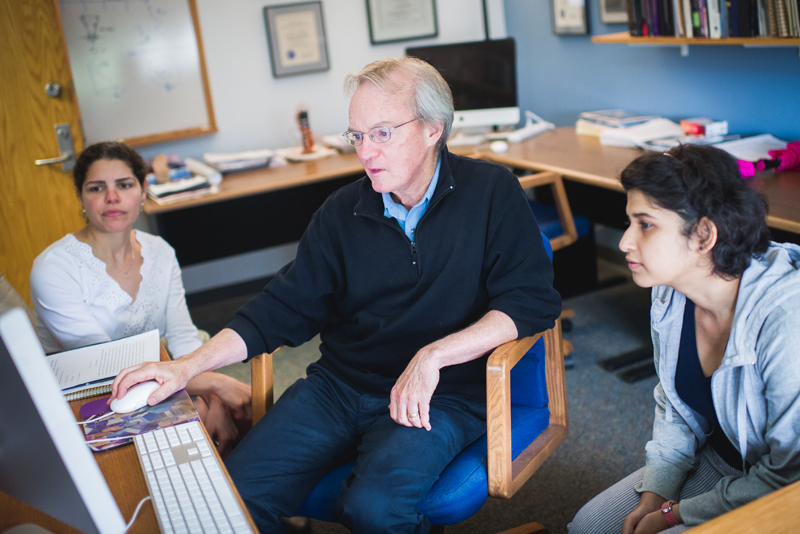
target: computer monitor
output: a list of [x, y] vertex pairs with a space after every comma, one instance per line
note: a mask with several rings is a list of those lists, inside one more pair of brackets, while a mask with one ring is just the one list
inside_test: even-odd
[[453, 128], [464, 128], [509, 125], [516, 125], [520, 120], [520, 111], [518, 105], [516, 76], [515, 43], [513, 38], [407, 48], [406, 54], [426, 61], [437, 69], [449, 85], [453, 94], [455, 113]]
[[0, 432], [0, 490], [61, 521], [89, 534], [122, 534], [125, 530], [125, 521], [72, 413], [45, 359], [45, 355], [27, 316], [22, 309], [16, 308], [0, 316]]

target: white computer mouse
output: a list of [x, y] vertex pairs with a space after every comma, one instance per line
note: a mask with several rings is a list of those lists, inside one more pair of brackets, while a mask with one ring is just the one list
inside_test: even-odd
[[501, 140], [498, 140], [491, 142], [489, 146], [492, 151], [496, 153], [503, 153], [507, 151], [509, 147], [508, 142]]
[[161, 386], [155, 379], [137, 384], [130, 388], [122, 398], [113, 400], [110, 404], [110, 409], [116, 413], [128, 413], [146, 406], [149, 396]]

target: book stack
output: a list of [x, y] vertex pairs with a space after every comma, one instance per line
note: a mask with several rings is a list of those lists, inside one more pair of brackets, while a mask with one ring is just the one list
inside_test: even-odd
[[585, 135], [599, 137], [603, 131], [611, 129], [628, 128], [660, 117], [657, 116], [636, 114], [617, 109], [612, 110], [601, 110], [581, 113], [576, 124], [576, 133], [579, 135]]
[[231, 172], [240, 171], [269, 166], [275, 152], [266, 148], [261, 150], [256, 150], [233, 153], [205, 153], [202, 158], [206, 164], [218, 170], [224, 174]]
[[162, 205], [195, 198], [215, 193], [219, 191], [218, 186], [212, 185], [206, 177], [198, 175], [165, 183], [149, 185], [147, 189], [148, 196], [157, 203]]
[[702, 38], [753, 37], [800, 37], [800, 0], [626, 0], [628, 9], [629, 30], [631, 36], [672, 36]]

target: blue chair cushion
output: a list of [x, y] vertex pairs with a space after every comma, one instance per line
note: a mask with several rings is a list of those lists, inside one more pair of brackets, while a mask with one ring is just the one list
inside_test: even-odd
[[[488, 497], [487, 446], [486, 436], [483, 436], [460, 453], [445, 469], [426, 496], [419, 502], [418, 509], [435, 525], [451, 525], [467, 519], [480, 509]], [[512, 431], [512, 458], [516, 458], [549, 424], [544, 363], [544, 342], [540, 339], [511, 371], [512, 411], [511, 415]], [[342, 466], [328, 473], [315, 487], [298, 510], [296, 514], [325, 521], [336, 521], [336, 501], [342, 490], [345, 479], [350, 475], [355, 462]]]
[[[564, 233], [558, 214], [557, 207], [543, 204], [532, 200], [529, 203], [534, 214], [540, 229], [548, 239], [560, 236]], [[583, 237], [589, 233], [589, 221], [586, 217], [580, 216], [574, 216], [576, 228], [579, 237]]]

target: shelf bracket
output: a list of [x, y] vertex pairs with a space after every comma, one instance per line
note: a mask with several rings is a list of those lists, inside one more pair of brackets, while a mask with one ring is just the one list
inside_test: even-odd
[[680, 50], [680, 56], [683, 57], [688, 57], [689, 55], [689, 45], [687, 44], [681, 44], [679, 48]]

